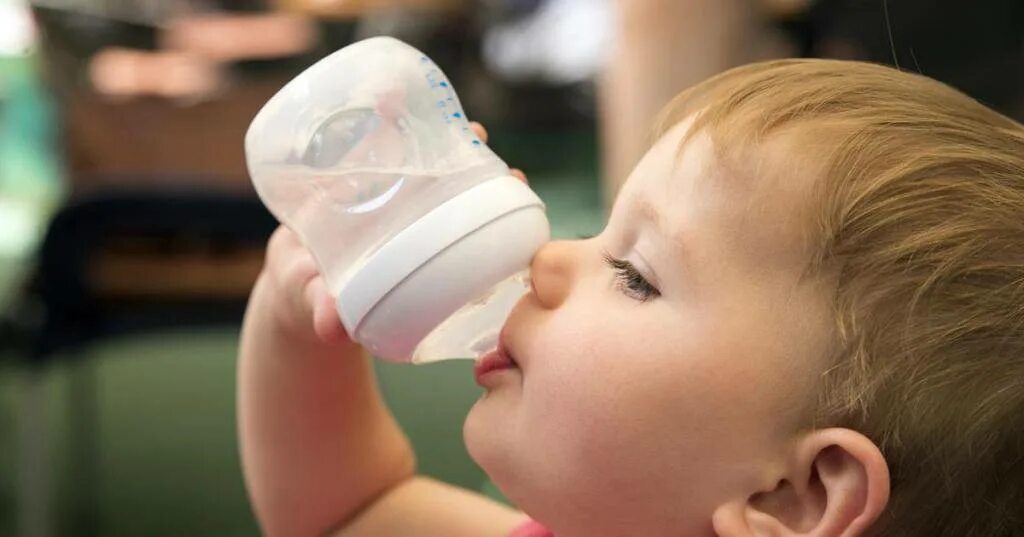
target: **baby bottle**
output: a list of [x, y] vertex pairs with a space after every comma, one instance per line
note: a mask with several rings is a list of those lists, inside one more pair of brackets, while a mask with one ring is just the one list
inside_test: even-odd
[[535, 251], [550, 238], [542, 201], [472, 132], [448, 79], [427, 56], [399, 40], [380, 36], [349, 45], [314, 64], [282, 88], [257, 114], [244, 137], [248, 169], [260, 198], [277, 219], [296, 232], [313, 255], [331, 293], [336, 297], [340, 318], [350, 336], [383, 360], [418, 363], [455, 358], [474, 358], [493, 349], [506, 316], [529, 287], [526, 269]]

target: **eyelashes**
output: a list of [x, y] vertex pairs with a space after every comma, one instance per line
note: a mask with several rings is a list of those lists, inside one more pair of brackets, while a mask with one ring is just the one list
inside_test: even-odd
[[[641, 302], [646, 302], [661, 296], [661, 292], [642, 275], [631, 262], [623, 259], [616, 258], [606, 251], [603, 251], [602, 256], [605, 263], [615, 274], [617, 288], [628, 297]], [[588, 240], [593, 238], [597, 235], [581, 233], [576, 235], [578, 240]]]
[[625, 295], [640, 302], [645, 302], [661, 296], [660, 291], [649, 282], [636, 268], [633, 264], [626, 260], [616, 258], [604, 251], [603, 256], [605, 263], [615, 272], [617, 288]]

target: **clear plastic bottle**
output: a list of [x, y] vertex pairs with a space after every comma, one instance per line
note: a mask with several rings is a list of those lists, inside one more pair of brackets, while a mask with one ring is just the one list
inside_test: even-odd
[[540, 199], [510, 174], [508, 166], [474, 135], [448, 79], [432, 61], [417, 50], [393, 38], [379, 37], [354, 43], [314, 64], [274, 95], [252, 121], [245, 140], [247, 163], [258, 194], [276, 217], [299, 234], [315, 258], [331, 292], [338, 298], [339, 312], [348, 332], [375, 354], [387, 360], [423, 362], [451, 358], [473, 358], [493, 348], [500, 328], [515, 302], [529, 288], [523, 270], [550, 232]]

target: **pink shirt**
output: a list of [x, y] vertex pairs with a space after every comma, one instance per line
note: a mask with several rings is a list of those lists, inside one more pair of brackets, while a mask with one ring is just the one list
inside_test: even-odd
[[553, 533], [552, 533], [539, 524], [533, 521], [528, 521], [528, 522], [517, 528], [511, 533], [509, 537], [554, 537]]

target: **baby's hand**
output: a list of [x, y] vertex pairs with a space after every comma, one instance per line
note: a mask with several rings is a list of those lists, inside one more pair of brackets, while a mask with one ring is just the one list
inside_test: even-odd
[[[488, 134], [485, 128], [479, 122], [470, 122], [470, 126], [474, 132], [482, 142], [486, 144], [488, 140]], [[518, 178], [528, 184], [528, 180], [523, 171], [513, 167], [510, 171], [511, 175]]]
[[[251, 297], [241, 336], [238, 371], [238, 414], [243, 466], [250, 495], [265, 535], [323, 535], [342, 521], [358, 520], [341, 533], [378, 535], [368, 528], [392, 528], [391, 534], [443, 535], [507, 535], [523, 516], [485, 500], [414, 476], [415, 458], [411, 446], [390, 413], [376, 385], [372, 360], [348, 335], [340, 321], [335, 302], [313, 258], [296, 233], [282, 226], [275, 231], [267, 246], [266, 262]], [[464, 508], [479, 515], [453, 526], [447, 514]], [[480, 125], [473, 124], [474, 132], [485, 142], [488, 135]], [[525, 180], [521, 171], [513, 170], [511, 174]], [[431, 518], [424, 527], [423, 512]], [[452, 508], [436, 511], [437, 504]], [[302, 501], [301, 509], [296, 509], [297, 498]], [[459, 526], [466, 531], [450, 531]]]
[[351, 341], [340, 321], [335, 302], [319, 272], [313, 257], [301, 242], [297, 234], [281, 225], [274, 233], [268, 242], [265, 266], [261, 278], [271, 298], [269, 303], [278, 319], [291, 334], [317, 339], [324, 343], [335, 345], [347, 343]]

